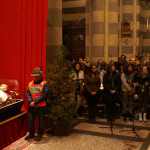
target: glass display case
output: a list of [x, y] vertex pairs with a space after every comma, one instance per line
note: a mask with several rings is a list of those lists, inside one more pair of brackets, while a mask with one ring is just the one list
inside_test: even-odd
[[1, 79], [0, 80], [0, 121], [1, 121], [18, 113], [19, 113], [24, 102], [21, 95], [19, 85], [17, 81], [17, 80]]

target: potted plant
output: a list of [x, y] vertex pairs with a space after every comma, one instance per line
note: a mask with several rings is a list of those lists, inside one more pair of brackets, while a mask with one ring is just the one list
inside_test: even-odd
[[71, 130], [71, 125], [70, 123], [73, 118], [77, 115], [77, 105], [75, 101], [75, 90], [76, 86], [72, 79], [73, 77], [71, 76], [72, 72], [72, 66], [70, 61], [66, 59], [68, 57], [69, 53], [66, 47], [65, 46], [61, 46], [59, 51], [55, 58], [54, 68], [53, 66], [52, 70], [49, 75], [48, 81], [50, 85], [51, 89], [50, 96], [51, 97], [49, 103], [49, 110], [48, 117], [51, 122], [52, 128], [52, 134], [58, 136], [65, 135], [65, 136], [70, 134]]

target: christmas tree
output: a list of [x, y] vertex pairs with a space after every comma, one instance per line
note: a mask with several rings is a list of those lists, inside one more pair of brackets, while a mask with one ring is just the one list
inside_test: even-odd
[[69, 55], [69, 53], [66, 47], [65, 46], [61, 46], [59, 51], [55, 58], [55, 62], [51, 72], [50, 73], [48, 81], [50, 85], [51, 89], [50, 95], [51, 99], [50, 100], [49, 111], [49, 115], [48, 115], [51, 121], [55, 124], [59, 121], [64, 120], [69, 120], [73, 119], [76, 115], [77, 109], [75, 100], [75, 90], [76, 86], [72, 79], [74, 77], [71, 75], [73, 70], [72, 68], [72, 64], [71, 63], [67, 58]]

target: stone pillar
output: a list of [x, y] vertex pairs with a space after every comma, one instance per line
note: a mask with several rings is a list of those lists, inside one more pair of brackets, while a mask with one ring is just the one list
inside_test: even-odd
[[[104, 17], [109, 19], [105, 21], [106, 25], [106, 37], [108, 33], [108, 46], [106, 44], [106, 51], [107, 51], [109, 52], [105, 55], [108, 56], [105, 58], [109, 61], [112, 60], [117, 61], [118, 55], [119, 42], [118, 37], [118, 29], [119, 31], [118, 22], [118, 11], [119, 9], [118, 4], [118, 0], [109, 0], [107, 6], [108, 4], [108, 12], [106, 11], [107, 14], [105, 16], [107, 17]], [[105, 7], [107, 7], [106, 5]], [[108, 51], [107, 49], [108, 48]]]
[[90, 60], [94, 61], [92, 62], [97, 62], [97, 60], [101, 58], [105, 60], [106, 62], [110, 61], [110, 56], [114, 57], [111, 59], [116, 60], [118, 56], [118, 0], [87, 0], [86, 7], [88, 11], [86, 13], [86, 56], [89, 56]]
[[122, 52], [122, 42], [121, 29], [122, 13], [122, 0], [119, 0], [119, 58], [121, 56]]
[[108, 0], [105, 0], [105, 8], [104, 15], [105, 21], [104, 19], [105, 25], [105, 33], [104, 37], [105, 35], [104, 46], [104, 60], [107, 61], [108, 61], [108, 36], [109, 38], [108, 33], [108, 14], [109, 16], [108, 11], [108, 3], [109, 5]]
[[46, 56], [46, 60], [47, 66], [48, 68], [53, 62], [53, 57], [57, 52], [59, 49], [60, 45], [62, 45], [62, 0], [48, 0], [48, 12], [47, 29], [47, 47], [46, 52], [47, 52]]
[[91, 3], [92, 7], [92, 58], [94, 62], [97, 62], [98, 59], [103, 58], [104, 58], [104, 31], [105, 33], [104, 28], [105, 30], [104, 25], [104, 1], [106, 0], [92, 0], [92, 5]]
[[85, 14], [85, 58], [86, 56], [89, 60], [89, 0], [86, 0]]
[[85, 45], [85, 58], [86, 56], [88, 60], [91, 61], [92, 57], [92, 34], [91, 29], [91, 27], [92, 29], [91, 24], [92, 26], [91, 21], [92, 23], [91, 19], [92, 21], [91, 16], [92, 11], [91, 6], [91, 0], [86, 0], [86, 6], [85, 21], [85, 38], [86, 36]]
[[134, 0], [133, 3], [133, 56], [134, 58], [136, 54], [137, 40], [137, 0]]

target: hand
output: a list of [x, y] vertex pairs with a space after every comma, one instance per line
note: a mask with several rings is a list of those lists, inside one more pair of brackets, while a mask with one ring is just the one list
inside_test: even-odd
[[96, 95], [96, 92], [91, 92], [91, 95]]
[[117, 91], [114, 90], [110, 90], [110, 94], [113, 94]]
[[36, 106], [33, 101], [32, 103], [31, 101], [30, 106], [35, 107], [36, 107]]

